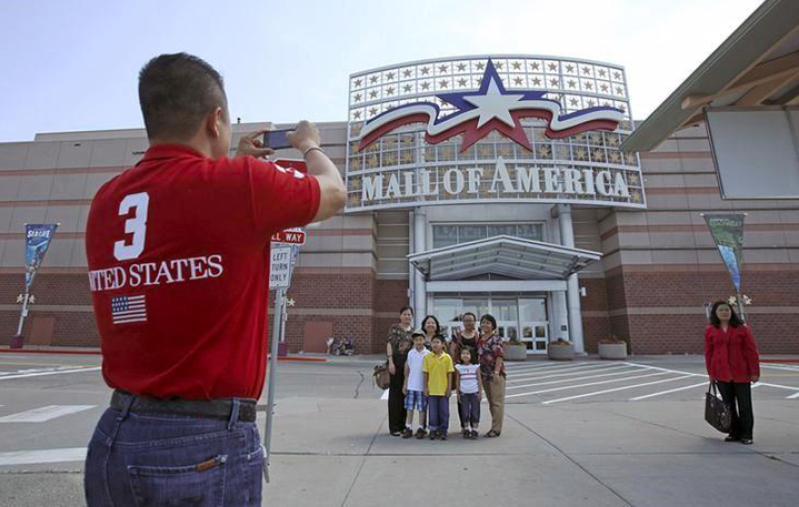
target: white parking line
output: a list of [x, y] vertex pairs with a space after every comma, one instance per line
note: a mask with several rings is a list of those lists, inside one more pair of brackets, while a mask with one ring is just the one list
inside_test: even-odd
[[507, 361], [505, 365], [508, 370], [530, 368], [543, 368], [548, 367], [559, 366], [561, 365], [555, 363], [549, 362], [543, 362], [535, 364], [519, 363], [507, 363]]
[[[603, 377], [623, 375], [637, 373], [635, 370], [626, 370], [626, 371], [611, 373], [605, 373], [597, 375], [591, 375], [583, 376], [567, 379], [562, 379], [541, 383], [527, 384], [507, 387], [506, 390], [515, 389], [541, 385], [545, 385], [566, 382], [580, 381], [584, 379], [597, 378]], [[554, 375], [557, 377], [563, 375]], [[532, 380], [540, 380], [538, 379], [529, 379]], [[547, 378], [546, 376], [541, 378]]]
[[577, 372], [576, 375], [593, 370], [618, 368], [619, 367], [625, 367], [626, 365], [586, 365], [578, 367], [550, 369], [544, 370], [540, 370], [533, 372], [525, 372], [521, 374], [509, 374], [509, 377], [514, 379], [523, 378], [538, 377], [544, 375], [548, 375], [553, 372], [572, 374], [571, 372]]
[[81, 461], [85, 460], [87, 447], [80, 447], [78, 448], [68, 448], [41, 450], [5, 452], [0, 454], [0, 466], [26, 465], [35, 464]]
[[665, 379], [657, 381], [634, 385], [630, 386], [626, 386], [595, 392], [558, 399], [541, 402], [545, 405], [566, 401], [592, 396], [614, 392], [641, 387], [675, 381], [690, 378], [691, 375], [686, 375], [681, 377]]
[[513, 380], [509, 380], [510, 383], [519, 382], [527, 382], [540, 379], [573, 376], [589, 375], [594, 373], [620, 369], [634, 369], [636, 368], [625, 365], [618, 365], [614, 366], [606, 366], [599, 368], [584, 369], [576, 372], [564, 372], [552, 374], [544, 374], [513, 376]]
[[703, 382], [701, 383], [682, 387], [665, 391], [658, 392], [642, 396], [632, 398], [628, 401], [637, 401], [654, 397], [658, 396], [682, 391], [702, 386], [707, 386], [709, 382]]
[[785, 398], [788, 399], [795, 399], [799, 398], [799, 392], [796, 393], [791, 395]]
[[799, 373], [799, 368], [789, 365], [766, 364], [760, 364], [761, 368], [766, 368], [784, 371], [795, 372]]
[[577, 367], [589, 364], [602, 364], [598, 361], [583, 361], [573, 362], [551, 361], [550, 362], [537, 364], [510, 364], [506, 363], [506, 368], [509, 370], [516, 371], [536, 369], [563, 368]]
[[590, 386], [619, 382], [668, 374], [665, 372], [659, 372], [655, 373], [643, 375], [610, 380], [570, 386], [541, 390], [526, 393], [522, 393], [510, 395], [506, 395], [506, 399], [511, 398], [536, 394], [540, 394], [545, 393]]
[[83, 368], [79, 368], [67, 370], [46, 371], [42, 372], [20, 374], [16, 375], [0, 376], [0, 380], [7, 380], [21, 378], [35, 377], [40, 376], [55, 375], [71, 373], [96, 371], [101, 369], [101, 367], [97, 367]]
[[34, 423], [45, 422], [60, 417], [88, 410], [96, 407], [96, 405], [50, 405], [15, 414], [7, 415], [0, 418], [0, 423]]
[[[684, 375], [698, 377], [708, 378], [706, 374], [700, 374], [687, 372], [642, 364], [632, 363], [624, 363], [630, 365], [667, 372]], [[799, 387], [787, 386], [778, 384], [768, 383], [760, 381], [754, 386], [761, 386], [759, 385], [770, 387], [795, 391], [799, 394]]]

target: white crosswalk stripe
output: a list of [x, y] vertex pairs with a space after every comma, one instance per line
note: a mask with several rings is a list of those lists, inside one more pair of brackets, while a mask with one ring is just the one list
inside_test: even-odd
[[87, 447], [79, 447], [77, 448], [69, 448], [38, 450], [22, 451], [4, 452], [0, 453], [0, 466], [11, 466], [52, 463], [83, 461], [86, 457]]
[[78, 368], [70, 367], [61, 367], [59, 368], [41, 370], [23, 370], [15, 372], [11, 372], [10, 374], [4, 376], [0, 376], [0, 381], [13, 379], [34, 377], [65, 374], [97, 371], [101, 369], [101, 367], [76, 367]]
[[50, 405], [18, 413], [0, 417], [0, 423], [39, 423], [48, 421], [60, 417], [77, 413], [95, 408], [97, 405]]

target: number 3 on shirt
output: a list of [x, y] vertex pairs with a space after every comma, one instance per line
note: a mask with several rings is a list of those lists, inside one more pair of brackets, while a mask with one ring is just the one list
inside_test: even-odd
[[134, 211], [134, 216], [125, 221], [125, 234], [133, 234], [132, 239], [130, 244], [126, 244], [125, 240], [115, 242], [114, 247], [114, 257], [120, 261], [128, 260], [137, 258], [142, 252], [144, 248], [149, 201], [149, 195], [145, 192], [127, 195], [121, 202], [119, 208], [119, 216], [126, 216], [133, 207]]

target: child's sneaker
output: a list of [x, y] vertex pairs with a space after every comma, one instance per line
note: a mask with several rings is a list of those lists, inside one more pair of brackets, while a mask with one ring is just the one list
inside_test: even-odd
[[448, 440], [447, 434], [444, 433], [440, 433], [438, 437], [439, 439], [444, 441]]
[[416, 434], [416, 438], [419, 439], [424, 439], [428, 434], [428, 432], [424, 429], [420, 427], [417, 431]]
[[462, 437], [465, 438], [470, 438], [470, 434], [471, 434], [470, 430], [466, 428], [463, 428], [462, 431]]
[[435, 440], [439, 438], [440, 438], [439, 432], [437, 431], [431, 431], [429, 437], [430, 440]]
[[402, 438], [405, 439], [411, 438], [413, 436], [413, 432], [411, 428], [406, 427], [402, 432]]
[[470, 436], [471, 439], [478, 439], [478, 431], [476, 430], [472, 430]]

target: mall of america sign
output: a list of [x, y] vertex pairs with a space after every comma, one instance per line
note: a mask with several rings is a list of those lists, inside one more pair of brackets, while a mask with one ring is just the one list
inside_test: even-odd
[[570, 202], [644, 209], [645, 197], [638, 157], [621, 152], [618, 147], [630, 131], [629, 101], [623, 68], [614, 65], [580, 60], [544, 57], [497, 55], [493, 56], [452, 58], [409, 63], [353, 74], [350, 78], [350, 98], [347, 165], [348, 211], [440, 204], [503, 202]]

